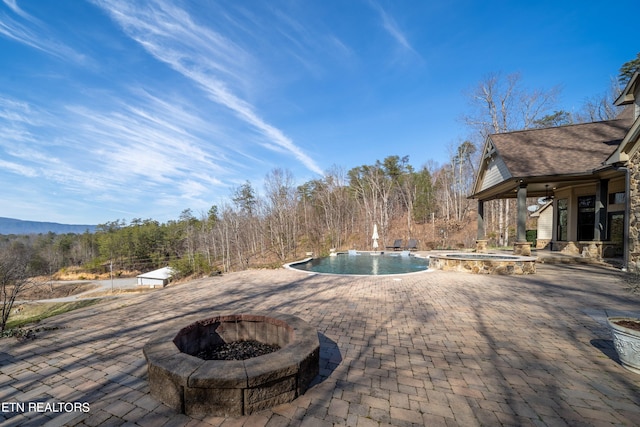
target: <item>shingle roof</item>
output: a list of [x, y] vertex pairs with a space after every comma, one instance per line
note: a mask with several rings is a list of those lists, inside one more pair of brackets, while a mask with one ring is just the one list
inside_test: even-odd
[[602, 165], [605, 160], [610, 156], [623, 139], [632, 123], [632, 117], [626, 111], [614, 120], [548, 128], [528, 130], [490, 135], [491, 140], [500, 156], [502, 157], [513, 177], [550, 176], [590, 172]]

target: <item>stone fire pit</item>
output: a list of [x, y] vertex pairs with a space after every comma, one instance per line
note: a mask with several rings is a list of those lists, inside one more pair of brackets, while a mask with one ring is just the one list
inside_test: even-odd
[[[265, 313], [231, 314], [214, 314], [206, 318], [176, 321], [156, 333], [144, 347], [143, 352], [147, 361], [151, 395], [176, 411], [191, 415], [242, 416], [280, 404], [290, 402], [306, 391], [310, 383], [319, 374], [319, 343], [317, 331], [304, 321], [292, 315], [270, 312]], [[252, 340], [281, 348], [272, 353], [244, 360], [205, 360], [192, 356], [211, 346], [231, 342]]]

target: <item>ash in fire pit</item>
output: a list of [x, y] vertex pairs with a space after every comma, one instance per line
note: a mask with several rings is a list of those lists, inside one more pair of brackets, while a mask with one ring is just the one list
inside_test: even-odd
[[280, 349], [280, 346], [267, 344], [254, 340], [249, 340], [245, 341], [235, 341], [211, 346], [198, 352], [195, 356], [204, 360], [244, 360], [272, 353]]

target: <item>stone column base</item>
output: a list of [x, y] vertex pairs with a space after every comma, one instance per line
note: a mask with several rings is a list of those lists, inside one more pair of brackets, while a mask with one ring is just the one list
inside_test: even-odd
[[588, 241], [586, 242], [578, 242], [581, 248], [581, 253], [582, 257], [589, 258], [601, 259], [603, 254], [603, 241]]
[[514, 253], [515, 255], [526, 256], [530, 256], [531, 254], [531, 243], [529, 242], [515, 242], [514, 245]]
[[476, 240], [476, 253], [487, 253], [488, 250], [487, 247], [488, 240]]

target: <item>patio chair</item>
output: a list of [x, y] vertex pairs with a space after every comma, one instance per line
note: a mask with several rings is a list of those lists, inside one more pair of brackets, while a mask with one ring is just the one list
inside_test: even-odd
[[395, 251], [400, 250], [402, 249], [403, 241], [402, 239], [395, 239], [393, 245], [391, 246], [387, 246], [384, 248], [388, 249], [392, 249]]
[[417, 250], [417, 243], [418, 243], [416, 239], [409, 239], [406, 247], [404, 248], [407, 250]]

